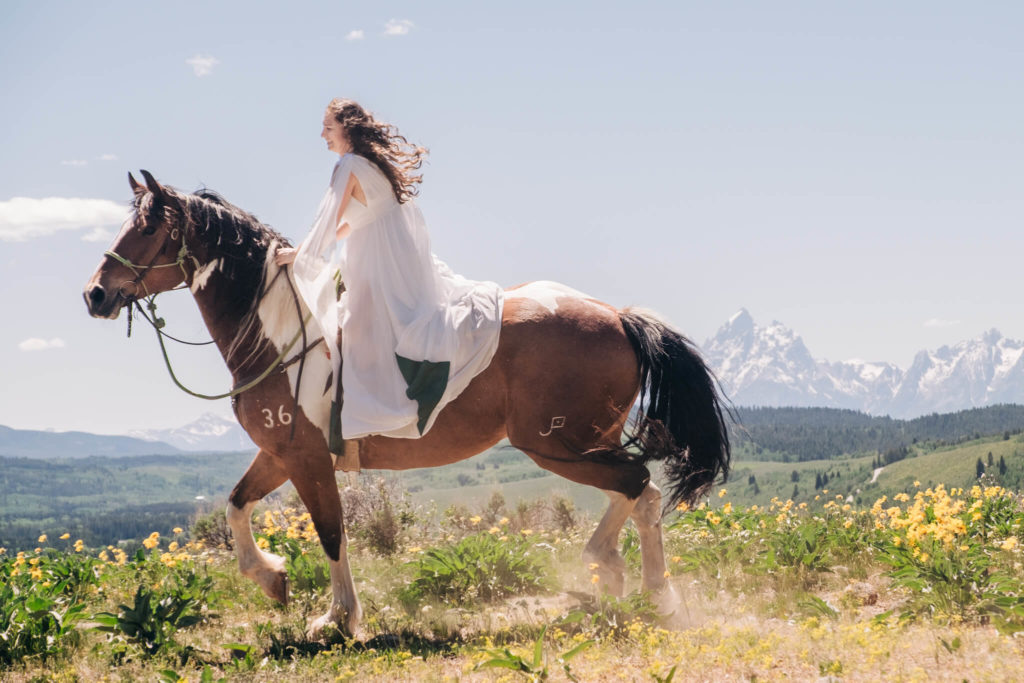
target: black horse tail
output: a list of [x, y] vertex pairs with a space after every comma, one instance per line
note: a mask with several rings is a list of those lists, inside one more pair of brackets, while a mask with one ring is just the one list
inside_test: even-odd
[[[665, 460], [664, 470], [669, 484], [667, 510], [683, 502], [690, 504], [707, 493], [718, 477], [724, 482], [728, 476], [731, 453], [727, 425], [723, 410], [724, 397], [720, 395], [717, 381], [691, 341], [649, 311], [627, 308], [618, 314], [639, 361], [640, 377], [639, 411], [634, 423], [632, 434], [624, 446], [640, 451], [640, 461]], [[725, 413], [732, 414], [726, 405]]]

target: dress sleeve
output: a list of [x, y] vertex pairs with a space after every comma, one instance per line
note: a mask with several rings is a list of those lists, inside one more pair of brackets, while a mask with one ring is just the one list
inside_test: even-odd
[[320, 331], [331, 354], [332, 361], [336, 364], [340, 358], [336, 343], [337, 327], [337, 303], [334, 276], [337, 266], [333, 261], [337, 230], [336, 219], [344, 189], [351, 171], [351, 164], [348, 157], [342, 157], [336, 165], [329, 185], [322, 199], [310, 232], [299, 246], [293, 266], [293, 274], [296, 287]]

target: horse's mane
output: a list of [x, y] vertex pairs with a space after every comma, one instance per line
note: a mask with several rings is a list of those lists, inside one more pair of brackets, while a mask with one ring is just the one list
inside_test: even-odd
[[[209, 261], [220, 260], [217, 270], [234, 285], [229, 289], [231, 299], [223, 302], [242, 315], [237, 335], [227, 354], [229, 358], [241, 349], [242, 343], [254, 329], [259, 329], [258, 308], [264, 291], [268, 258], [267, 251], [275, 241], [284, 246], [290, 246], [289, 241], [271, 227], [262, 223], [252, 214], [230, 203], [219, 194], [206, 188], [202, 188], [191, 194], [165, 186], [173, 195], [182, 213], [182, 223], [187, 232], [206, 247]], [[151, 192], [135, 198], [134, 207], [138, 214], [160, 209], [153, 206]], [[249, 355], [257, 353], [264, 344], [257, 344], [248, 348]], [[163, 209], [169, 213], [176, 212], [169, 202]]]

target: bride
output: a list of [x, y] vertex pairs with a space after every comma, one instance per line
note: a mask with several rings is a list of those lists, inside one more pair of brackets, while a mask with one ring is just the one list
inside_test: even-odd
[[[496, 283], [471, 281], [455, 274], [433, 255], [423, 216], [412, 199], [423, 176], [416, 174], [428, 150], [408, 142], [393, 126], [379, 120], [351, 99], [333, 99], [326, 108], [321, 135], [330, 151], [340, 155], [310, 232], [297, 249], [281, 248], [275, 257], [278, 265], [293, 263], [295, 283], [328, 347], [335, 378], [340, 376], [344, 397], [340, 411], [341, 433], [346, 440], [375, 434], [414, 439], [428, 432], [441, 408], [456, 397], [490, 362], [498, 343], [504, 299], [502, 290]], [[338, 297], [341, 282], [345, 291]]]

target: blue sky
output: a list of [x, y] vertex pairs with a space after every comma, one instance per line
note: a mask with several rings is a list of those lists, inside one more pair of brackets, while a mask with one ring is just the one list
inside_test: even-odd
[[[98, 262], [118, 208], [130, 198], [125, 172], [142, 167], [183, 190], [207, 185], [297, 241], [305, 234], [334, 160], [318, 136], [323, 107], [332, 96], [352, 96], [432, 151], [420, 199], [437, 253], [459, 273], [508, 285], [535, 279], [556, 279], [617, 305], [640, 304], [658, 310], [699, 343], [744, 306], [760, 321], [780, 320], [801, 334], [814, 356], [910, 362], [915, 351], [956, 342], [995, 327], [1014, 339], [1024, 338], [1020, 309], [1024, 162], [1023, 5], [1008, 2], [540, 3], [307, 2], [45, 3], [6, 2], [0, 30], [0, 267], [0, 382], [0, 425], [112, 432], [179, 425], [207, 410], [228, 414], [227, 402], [211, 405], [183, 395], [168, 380], [148, 329], [127, 340], [124, 325], [87, 317], [80, 290]], [[220, 391], [230, 382], [215, 352], [174, 350], [182, 375], [201, 390]], [[187, 293], [160, 300], [174, 330], [201, 339], [205, 331]]]

